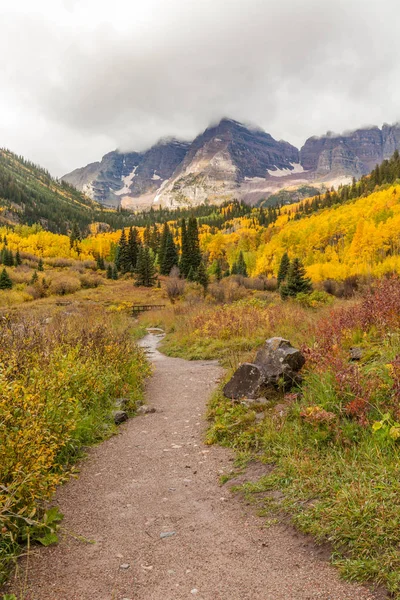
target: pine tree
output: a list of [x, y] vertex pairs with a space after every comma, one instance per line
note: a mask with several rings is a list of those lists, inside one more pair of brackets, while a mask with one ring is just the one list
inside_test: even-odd
[[191, 266], [188, 273], [187, 278], [188, 281], [194, 281], [195, 279], [196, 273], [193, 268], [192, 266]]
[[160, 246], [158, 256], [158, 262], [161, 268], [162, 263], [163, 263], [165, 251], [169, 234], [169, 227], [167, 223], [165, 222], [163, 226], [162, 232], [160, 240]]
[[119, 242], [117, 255], [116, 262], [117, 269], [123, 273], [128, 273], [131, 269], [131, 262], [129, 248], [124, 229], [123, 228]]
[[109, 263], [107, 267], [106, 274], [106, 278], [111, 280], [113, 277], [113, 271], [111, 263]]
[[128, 240], [128, 249], [130, 264], [130, 270], [133, 272], [136, 268], [140, 244], [138, 236], [138, 232], [136, 228], [131, 227], [129, 231]]
[[191, 217], [188, 222], [187, 233], [189, 249], [190, 264], [195, 272], [200, 265], [202, 260], [199, 242], [198, 226], [196, 217]]
[[181, 256], [180, 263], [179, 268], [180, 266], [180, 272], [183, 277], [187, 278], [191, 266], [191, 262], [190, 249], [187, 229], [186, 226], [186, 222], [183, 217], [181, 224]]
[[195, 276], [194, 280], [198, 283], [204, 288], [204, 292], [206, 292], [208, 286], [209, 280], [205, 265], [203, 261], [202, 260], [195, 274]]
[[160, 264], [160, 273], [163, 275], [169, 275], [171, 271], [174, 266], [178, 266], [178, 255], [175, 243], [174, 244], [173, 236], [167, 224], [166, 225], [166, 231], [163, 242], [162, 257]]
[[290, 261], [287, 253], [285, 252], [282, 257], [280, 264], [277, 279], [277, 283], [279, 289], [280, 286], [286, 278], [289, 270], [290, 265]]
[[71, 232], [70, 235], [70, 248], [73, 248], [76, 242], [81, 240], [81, 233], [78, 225], [75, 221], [72, 226]]
[[14, 257], [12, 251], [4, 247], [3, 252], [3, 258], [2, 263], [6, 266], [14, 266]]
[[302, 293], [310, 293], [312, 290], [311, 280], [306, 275], [306, 271], [302, 263], [299, 259], [295, 258], [292, 262], [288, 271], [286, 283], [280, 285], [280, 293], [283, 300], [289, 297], [296, 297], [297, 294]]
[[237, 274], [243, 276], [243, 277], [247, 277], [247, 268], [242, 251], [240, 251], [238, 261], [236, 265], [236, 270]]
[[160, 244], [160, 234], [157, 226], [154, 222], [151, 234], [150, 243], [150, 247], [153, 251], [155, 255], [159, 252]]
[[37, 270], [40, 272], [43, 272], [44, 271], [44, 267], [42, 258], [40, 258], [38, 264]]
[[156, 271], [154, 263], [154, 259], [150, 248], [146, 247], [142, 247], [139, 251], [137, 267], [136, 278], [136, 285], [140, 286], [149, 287], [153, 287], [156, 283], [157, 278]]
[[151, 238], [151, 233], [150, 226], [148, 223], [145, 228], [143, 236], [144, 244], [144, 245], [149, 247], [150, 246]]
[[116, 266], [114, 264], [114, 266], [112, 270], [112, 279], [114, 280], [118, 280], [118, 270]]
[[13, 285], [12, 281], [10, 278], [5, 268], [4, 267], [0, 275], [0, 290], [12, 289]]
[[98, 255], [96, 260], [98, 269], [103, 270], [105, 270], [105, 265], [104, 258], [100, 255]]
[[38, 280], [38, 274], [36, 270], [35, 270], [33, 274], [30, 282], [31, 284], [35, 284]]
[[21, 258], [20, 253], [18, 248], [15, 257], [15, 264], [16, 266], [20, 266], [22, 263], [22, 262]]

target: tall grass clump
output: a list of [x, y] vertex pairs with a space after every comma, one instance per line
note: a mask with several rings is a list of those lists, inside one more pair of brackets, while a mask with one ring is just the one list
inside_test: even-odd
[[[129, 328], [129, 320], [122, 314], [112, 316], [100, 308], [83, 308], [75, 312], [56, 314], [52, 316], [20, 314], [12, 317], [4, 316], [0, 319], [0, 573], [0, 582], [5, 579], [12, 560], [18, 553], [22, 543], [40, 530], [45, 517], [44, 503], [51, 498], [57, 485], [66, 479], [70, 465], [80, 456], [84, 447], [99, 441], [111, 434], [114, 427], [111, 417], [116, 397], [123, 396], [129, 398], [130, 409], [134, 409], [137, 401], [141, 398], [144, 378], [149, 371], [143, 353], [133, 343]], [[36, 538], [43, 543], [51, 542], [53, 537], [43, 536], [47, 528]]]

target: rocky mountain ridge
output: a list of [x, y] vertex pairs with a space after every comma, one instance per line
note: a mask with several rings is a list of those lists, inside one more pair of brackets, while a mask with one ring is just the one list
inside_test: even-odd
[[395, 149], [400, 149], [400, 124], [364, 128], [338, 135], [330, 132], [323, 136], [309, 138], [300, 150], [285, 141], [278, 141], [261, 129], [244, 125], [231, 119], [224, 118], [218, 123], [209, 127], [191, 142], [169, 139], [161, 140], [145, 152], [121, 152], [117, 150], [106, 154], [100, 162], [92, 163], [65, 175], [63, 179], [102, 204], [136, 210], [159, 205], [174, 207], [212, 203], [219, 204], [232, 198], [237, 198], [253, 204], [283, 189], [296, 189], [302, 186], [312, 184], [322, 188], [349, 182], [352, 177], [358, 177], [371, 171], [376, 165], [392, 155]]

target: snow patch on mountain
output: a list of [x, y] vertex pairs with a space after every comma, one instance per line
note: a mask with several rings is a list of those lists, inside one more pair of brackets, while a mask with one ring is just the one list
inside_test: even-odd
[[304, 169], [300, 163], [290, 163], [290, 164], [292, 168], [291, 169], [287, 168], [280, 169], [276, 168], [273, 170], [267, 169], [268, 174], [273, 177], [284, 177], [286, 176], [304, 172]]
[[113, 192], [118, 196], [131, 193], [130, 192], [130, 187], [135, 176], [135, 173], [138, 167], [138, 165], [136, 165], [133, 169], [130, 174], [122, 178], [124, 185], [120, 190]]

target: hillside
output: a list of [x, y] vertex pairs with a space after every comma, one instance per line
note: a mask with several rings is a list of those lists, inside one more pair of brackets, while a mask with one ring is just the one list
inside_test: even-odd
[[194, 207], [204, 203], [220, 204], [233, 199], [239, 199], [253, 205], [262, 202], [271, 196], [276, 197], [280, 190], [285, 190], [285, 202], [294, 197], [304, 197], [302, 190], [312, 187], [320, 190], [350, 182], [352, 177], [359, 177], [370, 172], [378, 164], [392, 155], [395, 150], [400, 148], [400, 126], [396, 124], [365, 128], [341, 134], [328, 133], [322, 137], [311, 136], [299, 150], [287, 142], [275, 140], [272, 136], [259, 128], [245, 125], [231, 119], [224, 118], [218, 123], [209, 127], [190, 143], [172, 139], [162, 140], [145, 152], [124, 152], [116, 150], [105, 155], [100, 162], [92, 163], [65, 175], [63, 179], [95, 200], [106, 205], [119, 206], [137, 210], [152, 206], [177, 207]]
[[45, 229], [53, 232], [64, 233], [71, 229], [72, 223], [77, 223], [82, 230], [86, 229], [89, 224], [96, 222], [103, 222], [115, 227], [130, 223], [131, 215], [106, 209], [64, 181], [58, 182], [45, 170], [6, 149], [0, 149], [0, 224], [15, 225], [21, 224], [28, 225], [39, 224]]

